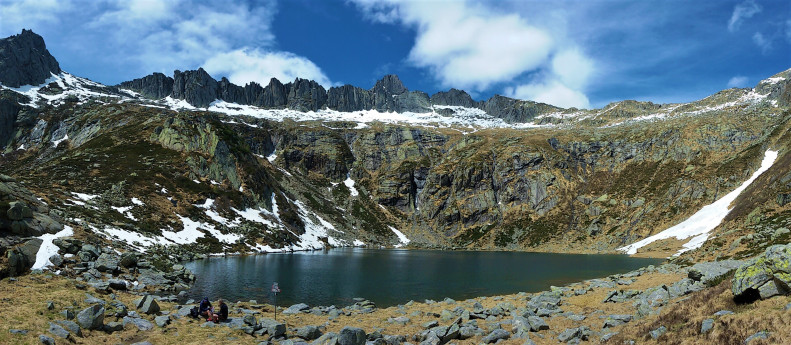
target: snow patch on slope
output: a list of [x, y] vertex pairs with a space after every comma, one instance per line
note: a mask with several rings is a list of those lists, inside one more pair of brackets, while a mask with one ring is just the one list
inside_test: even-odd
[[407, 238], [404, 234], [395, 228], [391, 226], [387, 226], [392, 232], [396, 234], [396, 235], [399, 239], [400, 244], [395, 246], [397, 248], [401, 247], [411, 242], [411, 240]]
[[683, 240], [692, 237], [676, 255], [698, 248], [706, 241], [709, 232], [718, 226], [731, 210], [730, 205], [739, 195], [747, 187], [764, 172], [772, 166], [778, 155], [778, 152], [769, 150], [765, 154], [760, 167], [751, 177], [740, 186], [720, 199], [709, 205], [705, 206], [700, 210], [684, 221], [659, 233], [627, 246], [617, 249], [628, 254], [636, 254], [637, 250], [651, 243], [656, 241], [673, 237], [679, 240]]
[[36, 260], [31, 269], [42, 269], [53, 264], [48, 260], [52, 256], [58, 253], [58, 247], [53, 242], [54, 239], [62, 237], [73, 236], [73, 228], [68, 225], [64, 225], [64, 229], [55, 234], [45, 234], [37, 238], [42, 239], [42, 243], [36, 255]]
[[358, 196], [359, 194], [357, 190], [354, 186], [355, 185], [355, 181], [351, 179], [351, 178], [347, 173], [347, 179], [342, 182], [346, 185], [345, 186], [350, 190], [350, 195], [354, 197]]

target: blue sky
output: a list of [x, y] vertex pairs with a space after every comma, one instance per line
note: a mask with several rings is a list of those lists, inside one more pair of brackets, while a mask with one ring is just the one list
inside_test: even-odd
[[568, 107], [600, 107], [617, 100], [634, 99], [663, 103], [693, 101], [729, 87], [750, 87], [773, 74], [791, 67], [791, 0], [644, 1], [516, 1], [280, 0], [240, 1], [152, 0], [111, 1], [107, 0], [0, 0], [0, 35], [6, 37], [29, 27], [44, 37], [49, 48], [66, 71], [110, 85], [159, 71], [171, 76], [173, 70], [203, 67], [217, 79], [224, 76], [239, 85], [253, 80], [265, 84], [274, 76], [287, 83], [297, 77], [315, 79], [326, 87], [348, 83], [368, 89], [384, 74], [397, 73], [408, 88], [433, 93], [453, 87], [468, 91], [478, 100], [498, 94]]

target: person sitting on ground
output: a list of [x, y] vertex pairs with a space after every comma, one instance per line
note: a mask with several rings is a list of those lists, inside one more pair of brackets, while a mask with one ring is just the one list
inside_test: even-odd
[[206, 317], [208, 321], [212, 321], [214, 317], [213, 308], [208, 298], [209, 297], [204, 297], [204, 298], [200, 303], [199, 307], [199, 311], [200, 315]]
[[214, 322], [217, 323], [221, 321], [226, 321], [228, 318], [228, 307], [226, 303], [225, 303], [223, 299], [219, 299], [218, 302], [219, 308], [219, 312], [216, 314], [214, 314]]

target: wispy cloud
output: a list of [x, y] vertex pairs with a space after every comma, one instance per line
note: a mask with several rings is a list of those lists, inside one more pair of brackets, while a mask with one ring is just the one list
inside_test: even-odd
[[772, 41], [774, 41], [770, 38], [766, 38], [762, 33], [758, 32], [756, 32], [752, 37], [753, 42], [761, 49], [762, 53], [766, 54], [767, 53], [772, 49]]
[[748, 19], [761, 12], [763, 8], [753, 0], [748, 0], [735, 6], [733, 11], [731, 17], [728, 22], [728, 29], [730, 32], [734, 32], [738, 30], [745, 19]]
[[587, 85], [589, 78], [594, 71], [594, 65], [592, 61], [577, 50], [572, 49], [559, 52], [552, 58], [550, 66], [539, 78], [535, 78], [532, 82], [505, 89], [505, 94], [511, 97], [531, 100], [566, 107], [589, 108], [590, 104], [588, 97], [581, 91]]
[[735, 77], [730, 78], [727, 84], [728, 89], [729, 88], [743, 88], [743, 87], [747, 86], [747, 84], [749, 79], [745, 76], [733, 76]]
[[[508, 84], [504, 91], [512, 96], [547, 102], [560, 106], [588, 106], [588, 100], [583, 92], [594, 65], [581, 51], [548, 28], [532, 24], [519, 14], [499, 11], [485, 4], [464, 1], [450, 2], [429, 2], [382, 0], [356, 0], [356, 4], [370, 20], [388, 23], [397, 23], [417, 30], [415, 42], [406, 61], [415, 66], [428, 69], [442, 86], [467, 89], [474, 92], [487, 90], [497, 85]], [[531, 83], [514, 83], [514, 79], [532, 74]], [[574, 63], [583, 63], [576, 65], [554, 62], [572, 58]], [[551, 89], [539, 91], [549, 85]], [[585, 73], [578, 73], [582, 68]]]

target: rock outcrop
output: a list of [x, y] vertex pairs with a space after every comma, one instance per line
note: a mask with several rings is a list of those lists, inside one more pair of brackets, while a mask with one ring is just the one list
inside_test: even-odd
[[304, 112], [309, 111], [315, 111], [321, 109], [325, 106], [327, 95], [326, 90], [319, 84], [312, 80], [297, 78], [294, 82], [286, 85], [288, 92], [288, 108]]
[[764, 253], [752, 259], [742, 266], [737, 269], [734, 275], [731, 289], [735, 300], [743, 302], [750, 302], [759, 299], [764, 299], [779, 295], [785, 295], [791, 292], [791, 244], [784, 245], [775, 245], [766, 249]]
[[438, 92], [431, 96], [430, 101], [434, 105], [459, 106], [471, 108], [476, 107], [478, 104], [471, 97], [467, 92], [453, 88], [448, 91]]
[[144, 97], [152, 99], [160, 99], [171, 95], [173, 91], [174, 79], [167, 76], [161, 73], [154, 73], [145, 77], [123, 82], [117, 86], [119, 87], [132, 90], [138, 92]]
[[547, 104], [520, 100], [496, 95], [485, 101], [479, 103], [479, 108], [491, 115], [500, 118], [509, 123], [520, 123], [529, 122], [539, 115], [561, 110], [562, 109]]
[[42, 37], [29, 30], [23, 29], [20, 34], [11, 36], [0, 40], [0, 83], [6, 86], [15, 88], [24, 85], [39, 85], [43, 83], [53, 74], [57, 74], [61, 72], [58, 62], [49, 52]]
[[0, 236], [6, 235], [29, 236], [39, 236], [46, 233], [56, 233], [64, 228], [58, 221], [58, 216], [51, 214], [48, 206], [42, 202], [38, 200], [34, 194], [28, 190], [14, 179], [0, 174]]
[[174, 80], [172, 97], [178, 99], [183, 99], [193, 106], [204, 108], [209, 106], [209, 104], [217, 99], [219, 94], [219, 86], [216, 80], [211, 77], [204, 69], [200, 68], [195, 71], [188, 71], [182, 72], [177, 69], [174, 73]]

